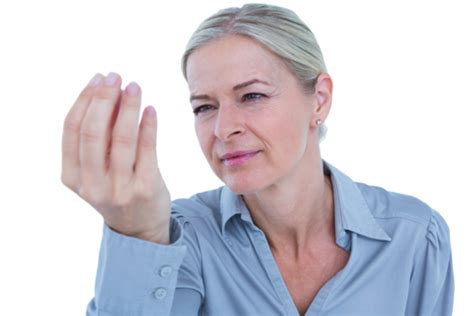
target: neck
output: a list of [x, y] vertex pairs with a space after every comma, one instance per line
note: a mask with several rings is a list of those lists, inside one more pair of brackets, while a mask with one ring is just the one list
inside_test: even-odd
[[261, 191], [250, 194], [244, 196], [244, 200], [248, 207], [254, 223], [265, 233], [273, 252], [293, 256], [296, 260], [301, 253], [308, 253], [315, 241], [326, 242], [334, 242], [334, 225], [332, 184], [330, 178], [324, 175], [322, 162], [318, 152], [315, 160], [310, 160], [308, 164], [299, 166], [295, 172], [287, 178]]

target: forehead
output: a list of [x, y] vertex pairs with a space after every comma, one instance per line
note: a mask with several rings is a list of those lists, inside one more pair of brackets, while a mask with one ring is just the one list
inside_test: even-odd
[[191, 92], [194, 92], [211, 89], [215, 87], [232, 86], [255, 77], [273, 83], [283, 80], [289, 73], [285, 64], [280, 58], [254, 40], [244, 36], [236, 35], [231, 35], [218, 39], [214, 40], [195, 50], [188, 58], [187, 66], [188, 84]]

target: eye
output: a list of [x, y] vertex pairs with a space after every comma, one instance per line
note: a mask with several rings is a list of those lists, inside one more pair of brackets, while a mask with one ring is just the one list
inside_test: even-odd
[[249, 93], [242, 96], [242, 102], [247, 101], [253, 101], [261, 99], [267, 96], [263, 95], [265, 94], [257, 93]]
[[207, 105], [202, 105], [197, 107], [194, 109], [193, 110], [194, 115], [196, 116], [200, 114], [202, 114], [211, 110], [215, 108], [214, 106], [206, 104]]

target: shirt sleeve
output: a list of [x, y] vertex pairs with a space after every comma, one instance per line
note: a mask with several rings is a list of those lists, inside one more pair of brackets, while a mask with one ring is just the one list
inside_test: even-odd
[[186, 247], [183, 241], [183, 229], [181, 223], [172, 216], [170, 229], [171, 245], [163, 245], [123, 235], [113, 231], [106, 224], [104, 227], [95, 287], [95, 296], [87, 306], [87, 316], [106, 316], [110, 315], [119, 316], [144, 315], [169, 315], [174, 298], [178, 272], [186, 253]]
[[202, 302], [204, 301], [205, 293], [202, 275], [202, 258], [198, 235], [192, 224], [187, 218], [176, 213], [174, 214], [183, 227], [184, 234], [183, 236], [183, 240], [187, 248], [187, 251], [178, 273], [175, 297], [171, 311], [171, 315], [176, 316], [181, 316], [200, 315]]
[[406, 315], [416, 315], [445, 316], [452, 315], [453, 302], [454, 298], [454, 280], [452, 264], [452, 257], [449, 233], [449, 229], [446, 223], [439, 213], [433, 211], [430, 222], [427, 229], [426, 238], [419, 244], [411, 277], [409, 294]]

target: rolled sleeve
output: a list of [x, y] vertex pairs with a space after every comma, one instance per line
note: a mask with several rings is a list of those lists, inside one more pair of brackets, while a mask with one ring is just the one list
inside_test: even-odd
[[106, 224], [104, 227], [95, 287], [95, 298], [89, 303], [86, 315], [168, 315], [172, 306], [177, 280], [178, 271], [186, 252], [186, 247], [183, 242], [183, 230], [181, 224], [172, 217], [170, 231], [171, 245], [163, 245], [123, 235], [111, 230]]

